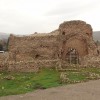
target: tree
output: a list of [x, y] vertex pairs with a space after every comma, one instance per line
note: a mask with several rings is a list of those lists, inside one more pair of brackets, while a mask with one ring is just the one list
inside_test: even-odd
[[3, 51], [3, 46], [4, 45], [0, 44], [0, 51]]
[[8, 52], [9, 42], [9, 37], [6, 44], [6, 49]]

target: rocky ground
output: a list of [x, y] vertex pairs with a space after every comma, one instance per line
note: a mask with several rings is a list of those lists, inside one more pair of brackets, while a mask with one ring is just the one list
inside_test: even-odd
[[0, 100], [100, 100], [100, 80], [95, 80], [97, 81], [90, 81], [85, 83], [81, 83], [72, 85], [68, 85], [59, 87], [52, 88], [43, 90], [38, 90], [34, 92], [24, 94], [18, 95], [8, 96], [4, 97], [0, 97]]

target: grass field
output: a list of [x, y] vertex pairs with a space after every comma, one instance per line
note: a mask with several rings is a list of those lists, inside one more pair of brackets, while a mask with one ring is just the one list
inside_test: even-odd
[[0, 72], [0, 96], [12, 95], [21, 94], [33, 91], [37, 89], [44, 89], [52, 87], [61, 86], [61, 85], [77, 83], [86, 81], [90, 80], [99, 79], [100, 77], [100, 68], [79, 68], [81, 69], [77, 68], [69, 68], [71, 69], [67, 69], [64, 73], [66, 73], [67, 79], [68, 79], [65, 83], [61, 83], [60, 76], [61, 72], [59, 72], [53, 69], [43, 69], [39, 71], [41, 72], [36, 73], [30, 72], [32, 73], [27, 72], [29, 73], [16, 72], [10, 73], [12, 72]]

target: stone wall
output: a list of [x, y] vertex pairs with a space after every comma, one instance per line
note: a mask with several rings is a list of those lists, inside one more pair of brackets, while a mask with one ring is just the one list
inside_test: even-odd
[[75, 20], [71, 21], [67, 21], [61, 24], [60, 24], [59, 28], [60, 32], [60, 34], [63, 34], [64, 31], [66, 35], [71, 34], [83, 34], [84, 35], [85, 34], [89, 36], [90, 37], [92, 37], [92, 32], [93, 34], [92, 30], [91, 25], [90, 25], [83, 21], [78, 20]]
[[60, 49], [59, 49], [60, 51], [58, 52], [62, 52], [58, 54], [61, 54], [61, 58], [64, 59], [66, 58], [66, 54], [68, 53], [69, 48], [75, 49], [78, 53], [80, 57], [81, 57], [85, 56], [89, 54], [92, 55], [97, 54], [96, 49], [97, 51], [97, 45], [96, 47], [94, 40], [93, 42], [92, 30], [91, 26], [85, 22], [83, 21], [67, 21], [69, 22], [65, 22], [61, 24], [60, 23], [59, 30], [60, 31], [59, 34]]
[[[5, 67], [1, 67], [1, 69], [6, 68], [10, 71], [21, 71], [28, 72], [33, 71], [37, 71], [42, 67], [48, 67], [65, 66], [69, 66], [69, 62], [65, 59], [67, 58], [68, 60], [68, 56], [67, 54], [72, 50], [74, 49], [74, 51], [76, 50], [77, 55], [78, 59], [76, 57], [75, 60], [76, 58], [78, 62], [79, 59], [79, 63], [77, 64], [84, 65], [90, 65], [89, 61], [91, 64], [95, 62], [96, 64], [97, 58], [100, 62], [99, 56], [100, 57], [97, 53], [97, 47], [93, 40], [92, 33], [92, 29], [90, 25], [83, 21], [69, 21], [61, 24], [60, 23], [59, 29], [58, 29], [47, 34], [42, 34], [36, 33], [29, 36], [24, 36], [20, 37], [12, 35], [10, 35], [9, 41], [9, 45], [8, 50], [9, 48], [9, 54], [6, 65], [3, 63]], [[91, 60], [91, 57], [95, 57], [92, 59], [96, 58], [96, 60]], [[3, 60], [3, 58], [1, 55], [1, 59], [4, 61], [6, 61], [7, 60]], [[70, 51], [69, 50], [70, 47]], [[70, 59], [71, 61], [71, 58]]]
[[30, 61], [25, 61], [27, 62], [23, 61], [18, 62], [10, 61], [8, 64], [8, 71], [12, 71], [25, 72], [37, 72], [40, 70], [38, 69], [45, 68], [51, 68], [56, 66], [58, 61], [59, 60], [34, 60]]
[[9, 51], [8, 70], [11, 71], [36, 71], [41, 67], [51, 67], [56, 65], [58, 57], [58, 51], [57, 53], [58, 47], [58, 43], [57, 39], [58, 35], [56, 33], [55, 35], [51, 33], [47, 34], [36, 34], [29, 36], [20, 37], [12, 35], [10, 35], [9, 44]]
[[58, 44], [56, 40], [57, 36], [58, 35], [40, 35], [30, 36], [22, 37], [18, 37], [11, 35], [10, 38], [9, 44], [10, 60], [13, 59], [11, 60], [22, 61], [29, 61], [34, 59], [37, 60], [37, 59], [42, 60], [47, 59], [45, 60], [49, 59], [48, 60], [57, 58], [57, 51], [56, 53], [58, 46]]
[[9, 58], [9, 54], [6, 52], [2, 53], [0, 53], [0, 71], [8, 69], [7, 68], [7, 62]]

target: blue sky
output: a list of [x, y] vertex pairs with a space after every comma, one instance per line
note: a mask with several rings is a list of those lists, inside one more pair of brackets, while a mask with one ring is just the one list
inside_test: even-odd
[[59, 27], [59, 24], [65, 21], [74, 20], [82, 20], [92, 25], [94, 31], [100, 31], [100, 13], [99, 15], [100, 9], [100, 0], [0, 0], [0, 32], [12, 33], [19, 34], [31, 34], [35, 32], [43, 33], [47, 33], [56, 29]]

